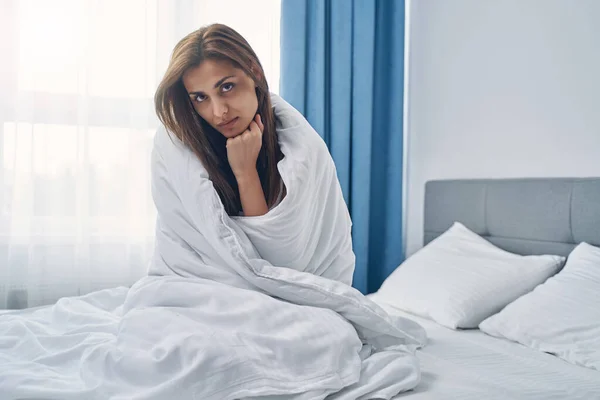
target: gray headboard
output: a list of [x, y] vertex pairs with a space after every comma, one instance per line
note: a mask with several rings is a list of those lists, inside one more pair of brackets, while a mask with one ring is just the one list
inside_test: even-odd
[[447, 180], [427, 182], [425, 191], [424, 244], [428, 243], [451, 226], [454, 221], [458, 221], [498, 246], [508, 251], [522, 255], [547, 254], [568, 255], [575, 245], [583, 241], [596, 246], [600, 246], [600, 178], [532, 178], [525, 179]]

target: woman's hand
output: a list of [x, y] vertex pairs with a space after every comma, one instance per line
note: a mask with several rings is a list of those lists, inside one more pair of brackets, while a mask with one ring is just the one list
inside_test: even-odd
[[254, 176], [257, 172], [256, 167], [257, 158], [262, 145], [262, 134], [264, 126], [258, 113], [248, 128], [241, 134], [233, 138], [228, 139], [226, 144], [228, 161], [235, 176], [238, 181]]
[[256, 161], [262, 145], [262, 134], [264, 126], [258, 113], [246, 131], [236, 137], [227, 140], [227, 155], [229, 163], [237, 181], [240, 198], [244, 215], [247, 216], [259, 216], [268, 213], [268, 208], [256, 167]]

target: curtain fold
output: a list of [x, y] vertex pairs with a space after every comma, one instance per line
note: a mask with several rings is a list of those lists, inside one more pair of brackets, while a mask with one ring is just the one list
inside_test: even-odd
[[353, 285], [365, 294], [376, 291], [384, 280], [403, 260], [402, 243], [402, 204], [404, 61], [405, 2], [390, 0], [283, 0], [281, 21], [281, 95], [301, 112], [326, 141], [335, 162], [344, 197], [349, 207], [353, 222], [353, 244], [357, 259]]

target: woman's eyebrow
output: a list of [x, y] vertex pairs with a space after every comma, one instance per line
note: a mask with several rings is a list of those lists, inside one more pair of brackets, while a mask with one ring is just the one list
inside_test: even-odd
[[[234, 75], [230, 75], [220, 79], [220, 80], [215, 83], [214, 88], [218, 88], [224, 81], [230, 78], [234, 77]], [[199, 95], [204, 93], [200, 91], [194, 91], [188, 93], [190, 96], [195, 95]]]
[[234, 75], [231, 75], [224, 77], [215, 83], [214, 88], [216, 88], [221, 85], [224, 81], [230, 78], [234, 77]]

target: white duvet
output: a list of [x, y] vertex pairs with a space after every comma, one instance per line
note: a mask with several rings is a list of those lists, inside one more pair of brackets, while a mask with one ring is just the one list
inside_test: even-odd
[[9, 399], [255, 399], [388, 399], [417, 385], [421, 376], [414, 350], [425, 343], [424, 329], [408, 319], [391, 316], [350, 286], [354, 263], [350, 234], [351, 223], [339, 187], [334, 166], [322, 140], [299, 113], [277, 96], [272, 96], [284, 158], [278, 165], [288, 193], [281, 203], [263, 217], [228, 217], [201, 163], [185, 146], [162, 130], [157, 133], [153, 155], [153, 195], [158, 211], [156, 250], [149, 274], [130, 288], [117, 288], [61, 300], [51, 307], [0, 314], [0, 400]]

